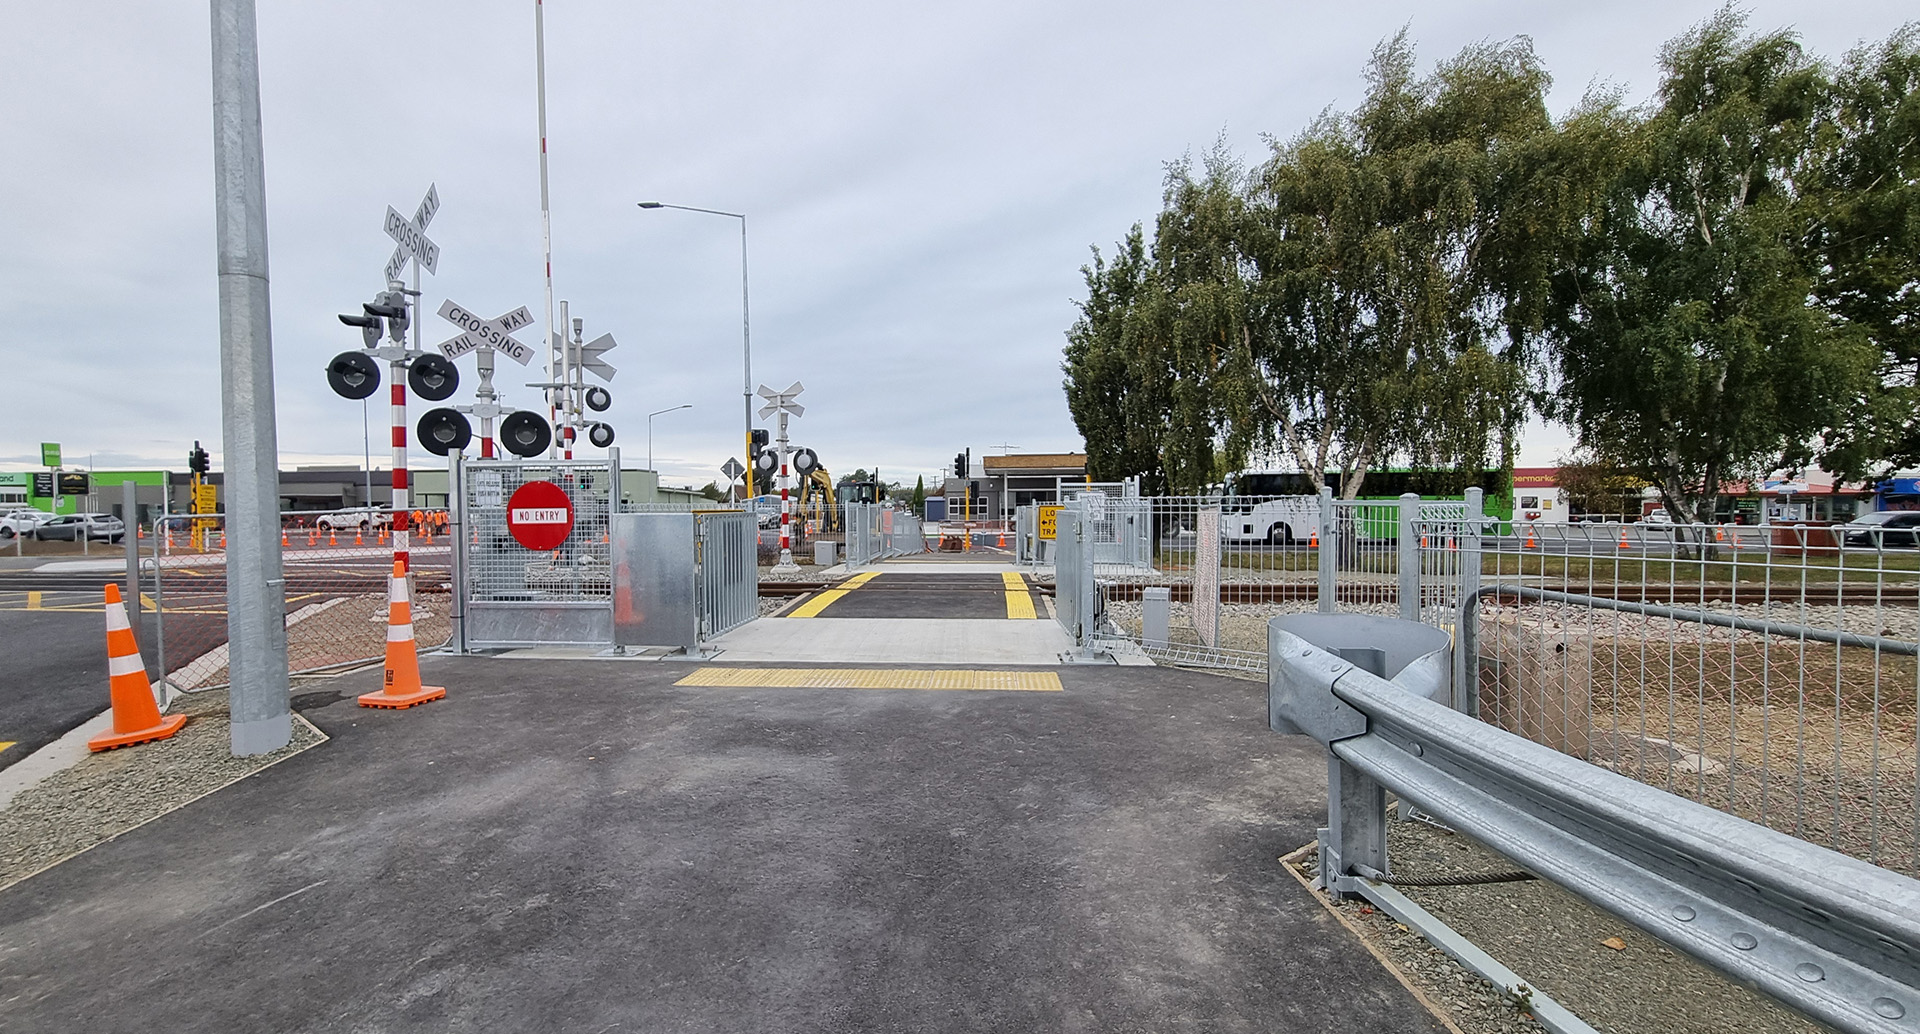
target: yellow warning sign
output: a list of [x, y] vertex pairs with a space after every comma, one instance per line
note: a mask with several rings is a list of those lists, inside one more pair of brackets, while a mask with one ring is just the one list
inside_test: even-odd
[[201, 484], [193, 488], [192, 497], [193, 513], [212, 513], [217, 512], [217, 490], [215, 486], [208, 484]]
[[1043, 505], [1038, 508], [1038, 538], [1046, 540], [1054, 540], [1056, 536], [1056, 523], [1057, 513], [1063, 508], [1059, 505]]

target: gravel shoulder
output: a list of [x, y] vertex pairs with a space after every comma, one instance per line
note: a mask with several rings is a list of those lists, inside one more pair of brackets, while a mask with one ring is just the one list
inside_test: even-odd
[[[1402, 887], [1398, 889], [1456, 931], [1605, 1034], [1812, 1034], [1830, 1030], [1756, 992], [1738, 985], [1546, 880], [1444, 888]], [[1429, 998], [1439, 1003], [1466, 1034], [1507, 1034], [1544, 1029], [1520, 1010], [1513, 996], [1473, 974], [1389, 916], [1360, 900], [1333, 904]], [[1395, 876], [1450, 876], [1515, 869], [1516, 864], [1464, 835], [1423, 822], [1395, 820], [1389, 823], [1389, 860]], [[1312, 879], [1316, 859], [1312, 851], [1301, 857], [1297, 871]], [[1625, 946], [1617, 949], [1605, 943], [1612, 938]]]
[[277, 752], [239, 759], [229, 754], [229, 712], [225, 691], [190, 694], [176, 701], [170, 712], [191, 715], [189, 723], [170, 740], [97, 753], [19, 793], [0, 814], [0, 890], [323, 741], [328, 737], [295, 713], [291, 744]]

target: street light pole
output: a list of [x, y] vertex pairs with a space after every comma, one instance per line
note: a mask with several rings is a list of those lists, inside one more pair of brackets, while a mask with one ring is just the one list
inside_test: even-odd
[[638, 203], [642, 209], [673, 209], [740, 219], [742, 262], [743, 405], [744, 425], [744, 453], [746, 496], [749, 500], [753, 497], [752, 430], [753, 398], [753, 384], [751, 370], [750, 315], [748, 280], [748, 243], [746, 214], [650, 201]]
[[656, 416], [683, 409], [693, 408], [691, 403], [665, 409], [648, 414], [648, 462], [647, 469], [656, 474], [656, 486], [658, 482], [656, 470], [653, 465], [653, 443], [652, 420]]

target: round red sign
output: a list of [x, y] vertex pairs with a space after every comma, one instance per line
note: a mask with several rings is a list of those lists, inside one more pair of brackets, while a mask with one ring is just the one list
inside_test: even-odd
[[508, 500], [507, 511], [508, 529], [513, 538], [528, 549], [544, 551], [556, 548], [567, 539], [573, 527], [574, 515], [571, 500], [559, 486], [547, 481], [531, 481], [518, 488]]

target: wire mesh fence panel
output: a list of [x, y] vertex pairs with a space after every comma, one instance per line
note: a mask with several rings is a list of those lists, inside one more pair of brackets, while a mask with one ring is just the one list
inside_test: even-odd
[[[1471, 703], [1483, 720], [1587, 760], [1744, 818], [1906, 873], [1920, 872], [1920, 741], [1914, 717], [1920, 702], [1920, 556], [1879, 540], [1851, 544], [1830, 528], [1583, 523], [1518, 525], [1482, 539], [1477, 587], [1461, 593], [1477, 620], [1468, 637], [1478, 672]], [[1446, 562], [1443, 551], [1430, 547], [1423, 562]]]
[[[392, 568], [391, 515], [385, 511], [355, 511], [352, 522], [323, 520], [328, 515], [305, 511], [283, 513], [281, 546], [289, 662], [293, 673], [317, 671], [382, 658], [387, 640], [388, 580]], [[177, 533], [169, 544], [165, 527], [155, 530], [159, 555], [142, 563], [142, 593], [155, 611], [157, 643], [170, 682], [184, 690], [212, 689], [227, 685], [227, 556], [217, 534], [196, 536]], [[414, 512], [410, 552], [415, 640], [422, 649], [442, 646], [451, 638], [451, 547], [443, 511]]]
[[[465, 569], [470, 600], [478, 602], [601, 602], [610, 598], [609, 547], [609, 495], [612, 476], [605, 461], [490, 462], [476, 461], [465, 464], [463, 489], [467, 505], [465, 516]], [[565, 494], [572, 508], [572, 527], [562, 540], [550, 548], [532, 550], [515, 539], [508, 526], [508, 504], [517, 490], [536, 480], [554, 484]], [[664, 506], [659, 509], [681, 511], [682, 507]]]
[[[1155, 658], [1175, 663], [1265, 672], [1267, 619], [1280, 614], [1311, 612], [1317, 607], [1319, 500], [1314, 497], [1137, 497], [1098, 501], [1083, 495], [1079, 502], [1092, 510], [1088, 521], [1095, 539], [1093, 574], [1100, 588], [1103, 638], [1132, 643]], [[1167, 639], [1147, 638], [1148, 588], [1168, 589]]]

